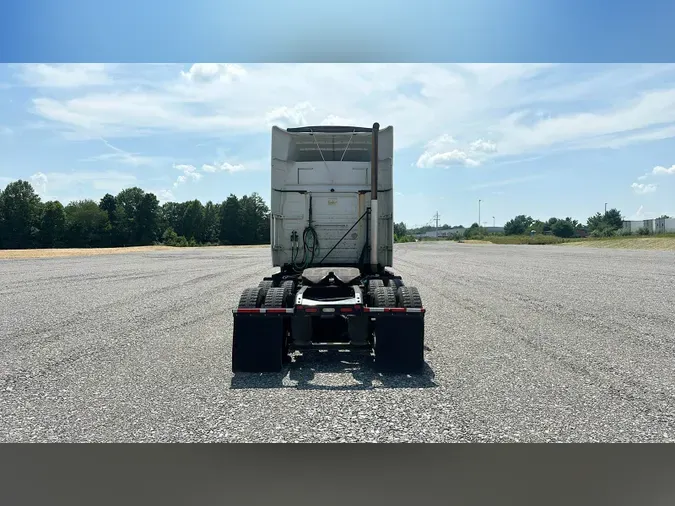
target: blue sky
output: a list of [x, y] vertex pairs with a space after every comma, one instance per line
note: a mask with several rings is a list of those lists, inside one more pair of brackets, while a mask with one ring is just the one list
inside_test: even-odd
[[96, 199], [134, 184], [157, 194], [160, 200], [223, 200], [231, 193], [242, 195], [256, 191], [269, 200], [269, 142], [271, 125], [329, 124], [394, 125], [395, 141], [396, 220], [413, 225], [427, 224], [437, 210], [444, 223], [468, 225], [478, 219], [478, 199], [483, 222], [501, 224], [521, 212], [543, 220], [551, 216], [571, 216], [582, 220], [607, 206], [619, 208], [628, 219], [641, 219], [675, 212], [675, 64], [214, 64], [5, 64], [0, 66], [0, 187], [18, 178], [31, 180], [43, 199]]

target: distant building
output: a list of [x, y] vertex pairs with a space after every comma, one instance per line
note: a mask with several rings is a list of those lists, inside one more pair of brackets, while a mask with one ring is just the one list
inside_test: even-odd
[[657, 218], [655, 219], [639, 220], [627, 221], [623, 221], [622, 230], [632, 233], [635, 233], [642, 228], [646, 229], [651, 233], [675, 233], [675, 218]]
[[637, 232], [640, 228], [644, 227], [644, 220], [638, 220], [640, 221], [633, 220], [635, 221], [623, 221], [623, 224], [622, 229], [628, 232], [633, 232], [631, 233]]
[[[459, 227], [454, 227], [443, 229], [439, 229], [438, 232], [435, 230], [428, 231], [424, 233], [416, 234], [415, 233], [415, 237], [419, 239], [426, 238], [433, 238], [437, 237], [441, 238], [445, 238], [464, 233], [468, 229], [461, 226]], [[504, 233], [504, 227], [483, 227], [487, 233]]]
[[675, 218], [658, 218], [653, 220], [654, 222], [654, 233], [671, 233], [675, 232]]
[[496, 226], [494, 227], [483, 227], [486, 229], [487, 233], [504, 233], [504, 227], [502, 226]]

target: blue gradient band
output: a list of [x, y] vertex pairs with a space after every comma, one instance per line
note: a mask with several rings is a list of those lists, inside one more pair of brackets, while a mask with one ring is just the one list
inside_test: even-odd
[[152, 0], [1, 0], [0, 5], [0, 62], [163, 62], [186, 61], [289, 62], [329, 61], [334, 62], [394, 61], [533, 62], [655, 62], [674, 61], [675, 33], [671, 26], [675, 15], [675, 3], [653, 0], [638, 2], [608, 2], [604, 0], [474, 0], [468, 1], [438, 0], [343, 0], [339, 2], [256, 0], [191, 0], [187, 2]]

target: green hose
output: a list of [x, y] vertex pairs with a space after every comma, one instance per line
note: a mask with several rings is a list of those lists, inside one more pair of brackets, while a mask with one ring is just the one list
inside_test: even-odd
[[[305, 269], [313, 263], [314, 259], [319, 253], [319, 245], [318, 236], [315, 230], [312, 226], [307, 226], [303, 232], [303, 256], [300, 266], [297, 262], [297, 257], [299, 253], [299, 245], [296, 249], [293, 245], [291, 249], [292, 256], [291, 261], [293, 268], [297, 271], [301, 271]], [[297, 232], [294, 231], [291, 236], [292, 243], [297, 240]]]

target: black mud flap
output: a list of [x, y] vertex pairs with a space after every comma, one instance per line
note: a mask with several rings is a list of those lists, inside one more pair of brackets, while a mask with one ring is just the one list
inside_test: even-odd
[[418, 373], [423, 370], [424, 362], [424, 319], [422, 315], [416, 314], [401, 314], [391, 313], [378, 316], [375, 323], [375, 364], [377, 369], [382, 372], [393, 373]]
[[234, 314], [232, 356], [232, 372], [278, 372], [282, 370], [286, 350], [284, 344], [284, 317], [275, 315], [255, 314]]

